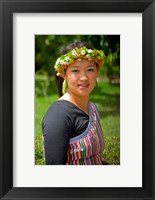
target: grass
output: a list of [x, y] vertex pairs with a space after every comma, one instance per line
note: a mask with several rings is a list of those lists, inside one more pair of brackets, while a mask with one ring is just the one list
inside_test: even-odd
[[101, 126], [105, 136], [119, 136], [120, 134], [120, 89], [119, 85], [112, 85], [107, 82], [102, 81], [100, 80], [92, 93], [90, 97], [90, 100], [96, 104], [100, 113]]
[[[100, 79], [97, 85], [94, 89], [90, 96], [90, 101], [94, 102], [97, 106], [100, 114], [100, 120], [104, 136], [106, 146], [102, 156], [104, 160], [108, 162], [109, 164], [118, 165], [120, 162], [120, 86], [118, 85], [112, 85], [108, 82], [104, 80]], [[52, 103], [58, 99], [58, 95], [56, 91], [56, 85], [54, 84], [54, 80], [51, 79], [49, 84], [47, 84], [48, 88], [47, 87], [48, 92], [46, 92], [44, 87], [44, 92], [40, 92], [36, 94], [35, 103], [35, 155], [35, 164], [38, 165], [42, 165], [44, 164], [42, 147], [42, 128], [41, 123], [42, 119], [46, 112], [48, 108]], [[40, 91], [42, 89], [39, 85], [40, 88], [37, 88], [37, 91]], [[51, 90], [51, 95], [49, 95], [49, 90]], [[43, 95], [38, 95], [40, 94], [45, 94]]]

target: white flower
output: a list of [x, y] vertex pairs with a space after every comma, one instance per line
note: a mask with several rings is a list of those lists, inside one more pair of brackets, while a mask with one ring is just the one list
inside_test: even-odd
[[73, 48], [72, 53], [72, 55], [75, 56], [77, 55], [77, 53]]
[[64, 60], [64, 65], [67, 65], [68, 63], [69, 62], [65, 62]]
[[88, 53], [86, 56], [90, 62], [92, 59], [91, 57]]
[[64, 65], [64, 60], [61, 60], [60, 63], [62, 65]]
[[83, 55], [85, 55], [86, 51], [84, 50], [82, 50], [81, 53]]
[[65, 56], [65, 61], [67, 61], [68, 62], [70, 58], [67, 56], [66, 58]]
[[88, 49], [88, 53], [92, 53], [92, 49]]
[[60, 58], [58, 58], [56, 62], [56, 65], [58, 65], [60, 61]]
[[87, 59], [91, 59], [91, 56], [88, 54], [85, 56], [89, 58]]
[[59, 76], [61, 74], [58, 73], [55, 75]]

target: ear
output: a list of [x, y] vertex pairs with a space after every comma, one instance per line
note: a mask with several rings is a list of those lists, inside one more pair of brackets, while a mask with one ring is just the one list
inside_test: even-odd
[[65, 81], [66, 79], [66, 73], [65, 72], [62, 74], [62, 77]]
[[64, 74], [61, 76], [65, 81], [66, 79], [66, 78]]

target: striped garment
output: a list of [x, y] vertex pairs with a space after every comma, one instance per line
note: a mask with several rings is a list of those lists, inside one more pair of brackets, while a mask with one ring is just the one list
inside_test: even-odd
[[72, 165], [102, 165], [101, 154], [103, 152], [104, 148], [104, 144], [103, 135], [100, 124], [100, 119], [98, 111], [96, 107], [93, 103], [89, 102], [89, 123], [87, 129], [81, 134], [75, 137], [70, 139], [69, 145], [67, 153], [67, 163], [65, 164]]

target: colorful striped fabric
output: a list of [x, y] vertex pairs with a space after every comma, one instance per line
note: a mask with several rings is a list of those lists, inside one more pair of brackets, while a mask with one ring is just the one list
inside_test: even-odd
[[87, 129], [81, 134], [75, 137], [70, 139], [67, 155], [68, 156], [67, 163], [69, 165], [102, 165], [101, 154], [103, 152], [104, 148], [104, 144], [103, 135], [100, 124], [100, 120], [98, 111], [96, 107], [93, 103], [89, 102], [89, 123]]

